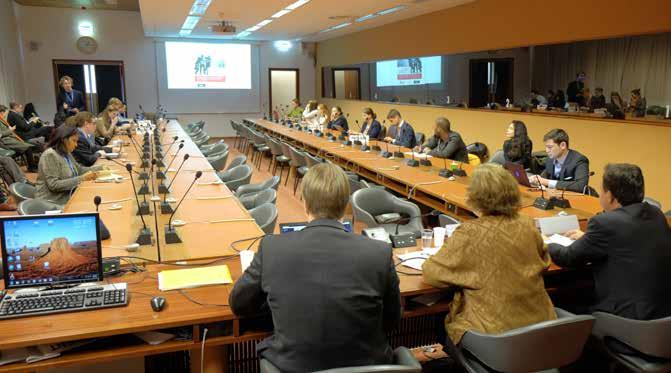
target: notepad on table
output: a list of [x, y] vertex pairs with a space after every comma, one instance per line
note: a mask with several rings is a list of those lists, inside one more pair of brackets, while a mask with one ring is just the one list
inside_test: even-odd
[[218, 266], [213, 266], [174, 270], [168, 270], [159, 272], [158, 276], [159, 284], [159, 290], [164, 291], [198, 287], [202, 286], [213, 285], [230, 284], [233, 282], [228, 265], [220, 265]]

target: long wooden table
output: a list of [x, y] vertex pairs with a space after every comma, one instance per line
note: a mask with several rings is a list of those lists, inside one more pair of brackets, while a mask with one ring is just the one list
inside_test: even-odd
[[[360, 146], [344, 146], [341, 141], [332, 142], [325, 137], [318, 137], [312, 134], [263, 119], [246, 119], [251, 123], [264, 130], [291, 142], [310, 153], [324, 157], [366, 178], [404, 195], [413, 200], [459, 219], [469, 219], [475, 216], [466, 202], [469, 177], [457, 177], [452, 181], [439, 176], [440, 170], [446, 166], [451, 167], [452, 162], [434, 158], [431, 166], [408, 167], [405, 163], [406, 159], [394, 158], [383, 158], [376, 152], [360, 150]], [[576, 215], [583, 223], [601, 210], [598, 199], [573, 192], [566, 192], [565, 197], [571, 202], [572, 208], [564, 209], [566, 213]], [[533, 201], [541, 195], [541, 191], [520, 186], [522, 197], [521, 213], [534, 218], [555, 216], [563, 209], [541, 210], [533, 207]], [[378, 144], [383, 150], [407, 152], [411, 150], [371, 140], [371, 145]], [[459, 165], [470, 175], [475, 167], [468, 164]], [[546, 196], [562, 194], [557, 191], [545, 191]]]
[[[187, 224], [177, 229], [183, 243], [167, 245], [162, 233], [169, 216], [160, 214], [159, 204], [152, 202], [152, 214], [144, 217], [154, 236], [152, 244], [143, 246], [136, 252], [127, 252], [123, 246], [134, 242], [142, 225], [141, 219], [136, 215], [137, 207], [128, 173], [113, 162], [101, 161], [127, 178], [119, 183], [84, 182], [77, 190], [65, 208], [66, 212], [94, 211], [93, 199], [97, 194], [103, 198], [100, 215], [111, 233], [111, 238], [102, 242], [104, 257], [133, 256], [144, 259], [128, 260], [146, 268], [146, 272], [129, 274], [106, 279], [107, 282], [128, 282], [130, 301], [127, 307], [98, 310], [94, 312], [66, 313], [13, 319], [0, 321], [0, 349], [18, 348], [42, 344], [73, 341], [91, 338], [117, 338], [111, 345], [93, 346], [84, 351], [67, 353], [60, 357], [32, 364], [16, 363], [0, 367], [0, 372], [39, 371], [52, 368], [86, 364], [186, 350], [190, 351], [194, 362], [198, 361], [203, 330], [206, 326], [212, 331], [215, 324], [223, 331], [220, 335], [207, 334], [206, 349], [218, 346], [246, 346], [246, 354], [227, 355], [230, 368], [254, 359], [253, 344], [271, 333], [268, 329], [259, 329], [253, 321], [237, 318], [226, 304], [232, 285], [213, 286], [180, 291], [159, 292], [156, 273], [165, 269], [175, 269], [178, 260], [201, 265], [206, 258], [219, 258], [217, 264], [227, 264], [235, 281], [241, 274], [240, 259], [229, 246], [233, 241], [261, 236], [262, 232], [255, 222], [247, 220], [250, 215], [224, 185], [195, 185], [175, 215], [176, 219], [185, 220]], [[400, 272], [400, 287], [404, 309], [404, 323], [389, 337], [394, 345], [415, 345], [434, 342], [432, 337], [442, 324], [442, 315], [448, 310], [449, 300], [441, 301], [430, 307], [416, 305], [408, 300], [417, 295], [441, 291], [422, 282], [420, 273], [404, 267]], [[191, 156], [172, 185], [172, 194], [180, 198], [194, 179], [195, 170], [205, 171], [199, 182], [206, 184], [217, 180], [208, 163], [177, 122], [170, 122], [164, 138], [171, 138], [176, 135], [185, 140], [185, 148], [177, 155], [178, 159], [187, 152]], [[132, 333], [161, 330], [175, 327], [185, 327], [192, 331], [192, 337], [182, 341], [175, 340], [152, 346], [137, 339]], [[163, 295], [167, 301], [167, 307], [160, 313], [151, 311], [150, 298]], [[140, 156], [127, 144], [122, 159], [140, 165]], [[121, 210], [108, 210], [115, 201], [123, 206]], [[165, 158], [174, 158], [175, 146]], [[159, 258], [166, 264], [149, 264]], [[156, 180], [152, 177], [151, 186], [157, 188]], [[186, 297], [193, 299], [206, 305], [195, 304]], [[171, 167], [176, 169], [180, 162], [176, 160]], [[216, 223], [228, 219], [235, 221]]]

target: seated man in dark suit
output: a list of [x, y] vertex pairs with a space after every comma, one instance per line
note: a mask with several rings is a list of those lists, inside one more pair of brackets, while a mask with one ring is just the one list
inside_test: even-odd
[[586, 232], [576, 230], [564, 234], [576, 241], [567, 247], [556, 244], [549, 244], [549, 251], [554, 262], [561, 267], [571, 267], [582, 266], [591, 262], [595, 285], [595, 303], [590, 311], [601, 311], [632, 319], [649, 320], [671, 316], [671, 281], [667, 278], [671, 265], [671, 230], [661, 210], [643, 201], [644, 197], [644, 180], [641, 170], [638, 166], [627, 164], [610, 164], [605, 167], [602, 190], [600, 194], [600, 202], [605, 212], [592, 217], [589, 221]]
[[309, 372], [339, 367], [392, 363], [392, 352], [385, 333], [395, 327], [400, 320], [401, 313], [399, 283], [389, 244], [347, 232], [339, 221], [343, 216], [349, 197], [349, 181], [343, 170], [332, 164], [323, 163], [310, 168], [303, 181], [303, 197], [310, 222], [302, 231], [267, 236], [262, 240], [251, 264], [237, 281], [230, 295], [229, 303], [234, 313], [241, 316], [256, 314], [270, 308], [274, 325], [274, 335], [257, 344], [257, 353], [284, 372]]
[[408, 148], [414, 148], [416, 145], [416, 139], [414, 129], [410, 124], [403, 120], [399, 111], [395, 109], [391, 109], [387, 117], [391, 124], [391, 126], [397, 126], [394, 137], [391, 137], [391, 133], [388, 133], [386, 138], [384, 140], [393, 144]]
[[44, 138], [44, 142], [48, 142], [50, 138], [53, 127], [45, 126], [42, 125], [37, 122], [38, 119], [29, 121], [25, 119], [23, 113], [24, 107], [21, 103], [12, 102], [10, 105], [10, 111], [8, 115], [7, 120], [11, 127], [15, 127], [15, 133], [24, 140], [26, 141], [37, 138], [42, 137]]
[[59, 82], [60, 89], [57, 98], [57, 112], [64, 112], [68, 117], [73, 116], [80, 112], [85, 110], [85, 103], [82, 92], [77, 90], [73, 89], [73, 79], [66, 75], [61, 78]]
[[73, 117], [79, 132], [79, 137], [77, 146], [72, 153], [77, 162], [87, 167], [92, 166], [98, 158], [105, 156], [107, 152], [111, 152], [111, 148], [101, 146], [96, 143], [94, 135], [96, 128], [95, 118], [91, 112], [82, 111]]
[[545, 165], [545, 170], [541, 173], [540, 177], [535, 176], [530, 178], [531, 183], [554, 189], [574, 191], [583, 194], [589, 183], [589, 159], [577, 151], [569, 149], [569, 138], [567, 133], [561, 129], [553, 129], [546, 134], [543, 139], [545, 143], [546, 151], [549, 157]]
[[341, 108], [339, 106], [335, 106], [332, 108], [330, 121], [328, 123], [327, 128], [329, 129], [341, 131], [346, 133], [349, 129], [347, 119], [343, 115]]
[[417, 150], [438, 158], [444, 158], [466, 163], [469, 162], [466, 146], [458, 132], [451, 131], [451, 126], [449, 120], [443, 116], [436, 119], [435, 125], [434, 136], [430, 137], [427, 141], [416, 149]]

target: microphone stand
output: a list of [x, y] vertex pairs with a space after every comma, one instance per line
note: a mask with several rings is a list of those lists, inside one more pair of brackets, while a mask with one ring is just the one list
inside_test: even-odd
[[416, 160], [414, 156], [415, 151], [411, 149], [411, 154], [412, 158], [408, 160], [407, 160], [406, 164], [410, 167], [419, 167], [419, 161]]
[[462, 169], [463, 163], [464, 162], [459, 162], [459, 168], [453, 171], [453, 172], [455, 176], [466, 177], [467, 175], [466, 171]]
[[[585, 178], [581, 178], [573, 181], [566, 185], [562, 190], [561, 196], [559, 198], [555, 198], [554, 205], [557, 207], [566, 209], [567, 208], [571, 208], [571, 204], [569, 200], [564, 198], [564, 195], [568, 187], [571, 186], [580, 181], [585, 180]], [[586, 179], [588, 179], [594, 175], [594, 171], [593, 171], [589, 173]], [[584, 195], [584, 190], [583, 193]]]
[[182, 167], [189, 158], [189, 154], [188, 153], [184, 155], [183, 162], [181, 163], [172, 180], [166, 188], [162, 183], [162, 185], [164, 188], [162, 193], [159, 190], [159, 193], [164, 195], [163, 201], [161, 204], [161, 214], [169, 214], [173, 212], [172, 208], [167, 201], [167, 194], [169, 193], [170, 189]]
[[[98, 215], [98, 219], [100, 235], [101, 240], [105, 240], [110, 238], [111, 237], [110, 233], [108, 229], [102, 220], [103, 219]], [[96, 207], [96, 212], [99, 215], [99, 206], [102, 202], [102, 198], [99, 196], [95, 196], [94, 199], [94, 203]]]
[[393, 156], [396, 158], [404, 158], [404, 155], [402, 151], [401, 153], [401, 147], [402, 146], [398, 145], [398, 148], [396, 152], [394, 152]]
[[535, 175], [538, 183], [541, 190], [541, 197], [536, 198], [533, 205], [536, 208], [543, 210], [550, 210], [554, 208], [556, 198], [545, 199], [544, 194], [544, 190], [543, 186], [540, 182], [539, 176]]
[[381, 153], [380, 155], [384, 158], [389, 158], [393, 155], [389, 152], [388, 145], [390, 144], [386, 143], [385, 142], [386, 150], [382, 152]]
[[[150, 230], [147, 226], [143, 216], [145, 214], [141, 214], [143, 208], [140, 203], [136, 190], [133, 178], [132, 171], [132, 165], [128, 164], [126, 168], [129, 172], [132, 184], [135, 195], [136, 202], [138, 207], [138, 215], [140, 216], [143, 226], [140, 232], [136, 241], [140, 245], [151, 245], [152, 235]], [[146, 205], [147, 213], [148, 214], [149, 205]]]
[[443, 158], [444, 162], [444, 167], [443, 169], [439, 171], [439, 176], [444, 178], [448, 178], [453, 176], [453, 172], [447, 168], [447, 159], [445, 158]]
[[172, 213], [169, 219], [168, 225], [165, 228], [165, 238], [166, 244], [170, 244], [181, 243], [182, 241], [178, 235], [176, 231], [172, 225], [172, 220], [177, 210], [188, 194], [190, 190], [196, 182], [202, 175], [202, 171], [196, 171], [195, 177], [193, 181]]
[[392, 242], [392, 248], [402, 248], [414, 246], [416, 243], [416, 237], [415, 233], [409, 233], [399, 234], [399, 228], [402, 222], [408, 223], [414, 219], [421, 218], [429, 216], [437, 216], [439, 212], [433, 209], [430, 213], [418, 215], [413, 217], [404, 218], [398, 219], [395, 228], [395, 233], [390, 235], [390, 239]]
[[[162, 179], [158, 187], [158, 193], [161, 194], [165, 194], [169, 193], [169, 188], [165, 186], [165, 185]], [[165, 167], [166, 171], [167, 172], [179, 153], [184, 147], [184, 143], [181, 143], [178, 148], [174, 156], [166, 168]], [[166, 157], [169, 153], [167, 151], [165, 155]], [[167, 179], [167, 175], [165, 178]]]

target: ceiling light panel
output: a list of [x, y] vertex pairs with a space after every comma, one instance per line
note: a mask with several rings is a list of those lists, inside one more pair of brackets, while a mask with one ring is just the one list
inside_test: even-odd
[[283, 9], [276, 13], [271, 16], [271, 18], [279, 18], [291, 12], [291, 10], [287, 9]]
[[202, 16], [204, 15], [211, 2], [211, 0], [195, 0], [193, 5], [192, 6], [189, 14], [191, 15], [195, 15]]
[[285, 9], [294, 10], [308, 3], [311, 0], [299, 0], [286, 7]]
[[184, 23], [182, 27], [182, 29], [187, 29], [191, 30], [195, 28], [195, 27], [198, 23], [201, 17], [197, 16], [187, 16]]
[[385, 15], [390, 14], [404, 9], [407, 7], [404, 5], [400, 5], [398, 6], [381, 11], [376, 14], [378, 15]]

